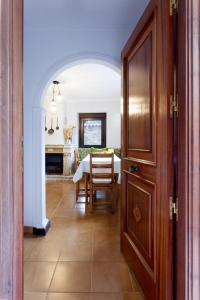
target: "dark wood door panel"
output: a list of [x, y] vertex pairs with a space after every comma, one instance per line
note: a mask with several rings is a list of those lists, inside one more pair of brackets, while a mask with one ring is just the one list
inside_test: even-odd
[[129, 104], [128, 108], [129, 112], [128, 127], [129, 130], [128, 135], [128, 149], [147, 151], [152, 152], [152, 131], [151, 133], [152, 122], [151, 118], [152, 112], [152, 104], [151, 106], [152, 98], [152, 67], [151, 69], [152, 61], [152, 37], [150, 33], [143, 42], [134, 54], [130, 58], [128, 62], [128, 76], [130, 84], [129, 85]]
[[151, 273], [154, 274], [154, 264], [155, 266], [154, 258], [155, 238], [156, 240], [154, 220], [156, 205], [155, 184], [138, 178], [133, 175], [127, 175], [127, 213], [127, 233], [133, 243], [135, 247], [139, 252], [143, 259], [148, 265], [151, 269]]
[[145, 160], [152, 162], [156, 162], [156, 108], [157, 110], [156, 101], [155, 77], [156, 59], [156, 22], [155, 18], [149, 22], [146, 32], [142, 32], [138, 42], [133, 49], [127, 61], [127, 71], [128, 85], [127, 90], [128, 94], [127, 109], [127, 141], [128, 157], [132, 157]]

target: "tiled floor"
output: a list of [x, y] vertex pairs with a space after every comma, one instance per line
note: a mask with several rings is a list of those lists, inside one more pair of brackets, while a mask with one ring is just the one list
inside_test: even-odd
[[35, 237], [26, 235], [25, 240], [25, 300], [133, 300], [144, 300], [136, 283], [130, 274], [128, 267], [123, 257], [120, 252], [119, 237], [119, 216], [117, 213], [113, 215], [108, 211], [99, 211], [92, 214], [88, 213], [84, 204], [75, 204], [75, 185], [70, 182], [57, 182], [47, 182], [47, 214], [52, 223], [52, 228], [46, 237]]

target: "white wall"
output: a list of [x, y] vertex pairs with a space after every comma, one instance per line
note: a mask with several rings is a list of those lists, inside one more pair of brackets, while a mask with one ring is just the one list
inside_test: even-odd
[[[63, 144], [63, 121], [64, 115], [67, 120], [67, 126], [73, 125], [77, 127], [74, 130], [74, 134], [72, 143], [78, 147], [78, 143], [79, 135], [78, 137], [79, 125], [79, 113], [90, 113], [94, 112], [95, 113], [101, 112], [107, 114], [107, 147], [114, 148], [120, 148], [120, 128], [121, 124], [120, 119], [120, 99], [95, 99], [95, 101], [87, 100], [80, 100], [67, 101], [64, 105], [63, 110], [60, 110], [54, 115], [50, 113], [47, 113], [47, 121], [48, 129], [50, 126], [50, 121], [53, 117], [55, 123], [58, 115], [60, 121], [59, 124], [60, 129], [50, 136], [46, 131], [45, 136], [45, 144]], [[49, 105], [45, 105], [47, 111], [51, 111]]]
[[[42, 109], [41, 101], [46, 88], [56, 74], [58, 74], [60, 69], [81, 59], [97, 59], [100, 61], [108, 63], [116, 67], [120, 67], [120, 53], [131, 32], [132, 28], [125, 27], [99, 28], [93, 28], [92, 23], [90, 28], [69, 28], [66, 26], [41, 28], [37, 26], [37, 10], [28, 10], [29, 3], [36, 3], [36, 1], [25, 1], [24, 14], [31, 13], [36, 14], [33, 18], [35, 25], [28, 26], [25, 22], [24, 35], [24, 222], [25, 226], [33, 226], [38, 228], [42, 228], [46, 225], [45, 212], [44, 157], [44, 142], [42, 133], [44, 129], [44, 113]], [[144, 8], [144, 1], [137, 11], [133, 11], [133, 16], [135, 13], [134, 24]], [[38, 5], [43, 4], [39, 0]], [[102, 25], [104, 24], [102, 19]]]

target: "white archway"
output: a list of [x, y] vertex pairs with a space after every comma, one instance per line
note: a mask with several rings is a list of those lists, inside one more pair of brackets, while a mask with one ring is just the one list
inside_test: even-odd
[[80, 53], [80, 54], [69, 56], [57, 62], [56, 64], [52, 65], [38, 82], [37, 87], [38, 87], [34, 97], [34, 107], [43, 106], [42, 102], [44, 98], [44, 96], [47, 90], [48, 86], [52, 81], [52, 80], [65, 70], [77, 65], [85, 63], [92, 63], [101, 64], [110, 68], [119, 74], [121, 74], [121, 66], [120, 61], [114, 59], [113, 57], [106, 55], [95, 53], [90, 53], [84, 54]]
[[87, 63], [92, 63], [101, 64], [110, 68], [114, 71], [120, 74], [120, 62], [115, 60], [111, 57], [103, 55], [97, 54], [92, 54], [88, 53], [86, 54], [81, 54], [74, 56], [68, 57], [52, 66], [38, 83], [38, 88], [36, 92], [32, 108], [32, 139], [33, 143], [32, 160], [32, 196], [31, 198], [34, 203], [32, 203], [32, 212], [33, 210], [32, 219], [33, 227], [40, 229], [46, 228], [48, 221], [46, 217], [46, 201], [45, 178], [45, 137], [44, 133], [45, 119], [45, 112], [43, 106], [44, 96], [50, 83], [54, 79], [61, 73], [65, 70], [77, 65]]

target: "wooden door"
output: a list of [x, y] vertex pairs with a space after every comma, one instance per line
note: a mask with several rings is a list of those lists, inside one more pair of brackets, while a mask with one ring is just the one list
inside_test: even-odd
[[161, 1], [151, 1], [122, 52], [123, 72], [123, 103], [122, 126], [122, 168], [123, 172], [122, 197], [122, 214], [121, 243], [122, 250], [147, 299], [171, 300], [173, 291], [172, 286], [173, 275], [172, 270], [172, 224], [169, 213], [170, 195], [172, 195], [172, 120], [170, 116], [170, 95], [173, 89], [172, 56], [172, 33], [169, 1], [159, 0]]
[[22, 107], [22, 31], [22, 0], [2, 0], [0, 3], [0, 18], [1, 22], [0, 31], [0, 299], [5, 300], [23, 300], [22, 259], [22, 239], [23, 235], [22, 218], [23, 211], [22, 204], [22, 122], [23, 118]]

